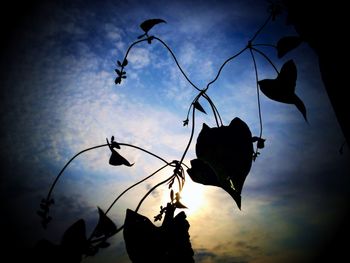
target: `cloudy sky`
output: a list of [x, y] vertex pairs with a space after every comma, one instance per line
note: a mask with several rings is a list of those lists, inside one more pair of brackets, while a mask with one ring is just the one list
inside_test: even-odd
[[[182, 76], [170, 54], [159, 42], [155, 41], [150, 45], [145, 42], [136, 45], [128, 55], [127, 78], [120, 86], [114, 85], [116, 62], [122, 60], [127, 49], [142, 33], [139, 24], [148, 18], [162, 18], [168, 22], [155, 26], [150, 32], [167, 43], [192, 82], [202, 89], [213, 79], [224, 61], [244, 48], [249, 40], [268, 16], [266, 1], [142, 1], [131, 0], [127, 1], [49, 1], [33, 6], [19, 21], [8, 39], [2, 62], [1, 95], [1, 198], [6, 210], [0, 221], [5, 225], [11, 222], [21, 246], [32, 246], [43, 237], [58, 243], [64, 230], [79, 218], [85, 218], [89, 232], [97, 220], [97, 206], [107, 209], [111, 202], [126, 188], [159, 168], [164, 163], [137, 150], [122, 147], [121, 152], [131, 163], [136, 163], [132, 168], [108, 166], [109, 149], [102, 148], [80, 155], [68, 168], [55, 188], [54, 196], [56, 203], [52, 209], [53, 220], [46, 231], [42, 229], [36, 211], [58, 172], [74, 154], [86, 148], [105, 143], [113, 134], [118, 142], [133, 144], [154, 152], [168, 161], [180, 159], [188, 141], [191, 129], [182, 125], [189, 107], [197, 92]], [[272, 47], [260, 47], [279, 68], [289, 59], [294, 60], [298, 70], [296, 92], [306, 105], [309, 125], [295, 107], [272, 101], [261, 94], [261, 102], [265, 147], [253, 165], [242, 192], [242, 210], [238, 209], [231, 197], [219, 188], [195, 184], [187, 177], [182, 199], [187, 208], [191, 240], [197, 262], [308, 262], [330, 242], [345, 214], [349, 168], [349, 150], [345, 146], [343, 155], [338, 152], [344, 140], [320, 78], [316, 56], [305, 43], [279, 60]], [[247, 122], [254, 136], [260, 133], [254, 68], [250, 53], [246, 51], [227, 65], [218, 79], [208, 92], [218, 109], [226, 126], [236, 116]], [[171, 169], [166, 170], [129, 192], [115, 206], [109, 213], [119, 227], [123, 223], [126, 208], [135, 209], [139, 200], [154, 185], [170, 175]], [[285, 25], [285, 14], [268, 24], [254, 43], [275, 44], [281, 37], [296, 34], [291, 26]], [[112, 246], [84, 262], [129, 262], [121, 232], [112, 239]], [[166, 185], [156, 190], [142, 206], [139, 212], [151, 218], [159, 212], [159, 207], [167, 202], [168, 191]], [[256, 53], [259, 79], [276, 77], [275, 71], [263, 57]], [[195, 136], [204, 122], [211, 126], [215, 125], [213, 115], [197, 112]], [[186, 164], [195, 157], [194, 140], [185, 159]], [[199, 101], [209, 114], [210, 108], [206, 101]]]

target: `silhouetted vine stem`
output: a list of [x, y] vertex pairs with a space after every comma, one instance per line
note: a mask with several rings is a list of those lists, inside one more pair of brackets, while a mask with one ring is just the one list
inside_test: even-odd
[[106, 210], [105, 214], [107, 215], [107, 214], [118, 200], [128, 191], [134, 187], [145, 181], [153, 176], [159, 172], [173, 163], [173, 162], [169, 164], [167, 164], [165, 165], [160, 168], [148, 176], [134, 184], [126, 189], [120, 194], [118, 196], [111, 204], [107, 210]]
[[240, 51], [226, 60], [224, 62], [220, 67], [217, 74], [213, 80], [209, 82], [204, 90], [205, 91], [206, 91], [210, 88], [208, 87], [215, 82], [216, 82], [216, 81], [220, 75], [222, 70], [226, 64], [230, 61], [234, 59], [240, 55], [246, 50], [249, 48], [247, 47], [244, 48]]
[[135, 212], [139, 212], [138, 211], [143, 202], [148, 196], [148, 195], [152, 193], [155, 189], [171, 180], [176, 176], [174, 175], [172, 175], [165, 180], [152, 187], [140, 201], [135, 210]]
[[[259, 137], [261, 140], [262, 136], [263, 129], [262, 116], [261, 111], [260, 96], [258, 80], [258, 72], [256, 62], [254, 55], [254, 54], [251, 48], [250, 47], [250, 52], [253, 62], [255, 74], [256, 82], [257, 101], [258, 106], [258, 110], [260, 126], [260, 132]], [[258, 152], [258, 145], [256, 149], [256, 155]]]
[[[53, 190], [59, 179], [62, 175], [65, 170], [68, 166], [75, 158], [84, 153], [98, 148], [107, 147], [110, 145], [106, 144], [102, 144], [100, 145], [94, 146], [83, 150], [74, 155], [64, 166], [56, 177], [49, 190], [46, 200], [50, 200], [51, 195]], [[138, 146], [133, 145], [125, 143], [117, 143], [121, 146], [125, 146], [137, 149], [142, 151], [162, 161], [167, 165], [171, 165], [171, 164], [161, 157], [153, 153]]]
[[253, 50], [263, 56], [272, 66], [276, 72], [278, 75], [279, 73], [279, 72], [275, 65], [274, 64], [271, 60], [266, 54], [259, 50], [253, 47], [251, 47], [251, 50]]

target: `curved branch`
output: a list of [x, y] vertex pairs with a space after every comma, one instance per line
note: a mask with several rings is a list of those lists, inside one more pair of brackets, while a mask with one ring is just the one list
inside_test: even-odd
[[185, 73], [182, 68], [178, 62], [178, 61], [175, 55], [168, 45], [162, 40], [161, 39], [157, 37], [152, 37], [157, 40], [164, 45], [171, 54], [177, 66], [185, 78], [197, 91], [201, 91], [188, 77]]
[[114, 200], [106, 211], [105, 213], [107, 216], [107, 214], [118, 200], [128, 191], [134, 187], [145, 181], [153, 176], [171, 164], [166, 164], [148, 176], [134, 184], [126, 189]]
[[161, 185], [171, 180], [174, 176], [175, 175], [171, 175], [170, 177], [163, 181], [152, 187], [140, 201], [135, 210], [136, 213], [139, 209], [144, 200], [148, 197], [148, 195]]
[[227, 63], [235, 58], [241, 54], [247, 49], [248, 49], [248, 46], [244, 48], [240, 51], [226, 60], [224, 62], [219, 69], [219, 70], [216, 76], [212, 81], [208, 83], [204, 91], [207, 91], [208, 90], [210, 85], [214, 83], [218, 78], [220, 75], [222, 70]]
[[57, 182], [65, 170], [72, 161], [81, 154], [88, 151], [99, 148], [108, 146], [108, 144], [104, 144], [100, 145], [85, 149], [74, 155], [64, 166], [56, 177], [49, 190], [48, 194], [46, 198], [46, 200], [49, 200], [53, 190]]
[[253, 53], [251, 49], [250, 50], [250, 54], [251, 54], [254, 66], [256, 82], [257, 98], [258, 106], [258, 110], [260, 126], [260, 134], [259, 136], [261, 139], [263, 130], [262, 117], [261, 111], [260, 98], [259, 88], [258, 79], [258, 72], [255, 58]]
[[255, 51], [264, 57], [272, 66], [277, 73], [278, 75], [279, 73], [279, 72], [275, 65], [274, 64], [271, 60], [266, 54], [259, 50], [253, 47], [250, 49]]

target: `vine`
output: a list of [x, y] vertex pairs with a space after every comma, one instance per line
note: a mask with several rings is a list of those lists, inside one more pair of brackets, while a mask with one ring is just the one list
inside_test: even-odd
[[[42, 227], [46, 228], [51, 220], [50, 209], [54, 202], [52, 195], [54, 189], [64, 172], [72, 161], [82, 154], [98, 148], [108, 148], [110, 152], [109, 164], [115, 166], [125, 165], [129, 167], [134, 166], [117, 151], [123, 147], [132, 147], [162, 161], [165, 164], [149, 175], [127, 188], [116, 197], [105, 212], [98, 207], [99, 220], [89, 237], [85, 239], [85, 224], [83, 218], [76, 222], [65, 233], [60, 247], [66, 253], [62, 257], [76, 258], [76, 262], [80, 262], [83, 255], [88, 256], [94, 255], [102, 248], [109, 246], [108, 239], [123, 230], [127, 249], [130, 259], [136, 262], [139, 250], [145, 250], [144, 253], [151, 253], [135, 241], [133, 230], [148, 221], [137, 213], [146, 198], [155, 190], [164, 184], [168, 184], [170, 200], [165, 207], [161, 206], [159, 214], [154, 216], [154, 221], [162, 221], [162, 234], [155, 234], [156, 238], [169, 240], [169, 235], [174, 239], [174, 227], [181, 228], [181, 232], [187, 232], [189, 226], [182, 211], [173, 219], [175, 209], [183, 209], [187, 207], [181, 203], [181, 193], [186, 181], [185, 169], [194, 182], [220, 187], [231, 195], [240, 209], [241, 205], [241, 192], [246, 177], [249, 173], [252, 163], [258, 157], [260, 149], [264, 148], [262, 113], [260, 99], [260, 91], [270, 99], [284, 103], [293, 104], [297, 107], [307, 122], [305, 106], [295, 93], [295, 84], [297, 75], [296, 66], [292, 60], [287, 61], [279, 71], [268, 55], [259, 49], [260, 46], [269, 47], [276, 49], [280, 58], [289, 51], [298, 46], [301, 41], [293, 36], [284, 37], [276, 45], [260, 43], [254, 44], [255, 40], [264, 29], [282, 11], [278, 5], [271, 5], [269, 14], [267, 18], [244, 47], [222, 63], [213, 79], [202, 89], [198, 88], [189, 78], [181, 66], [176, 56], [168, 44], [158, 37], [149, 34], [150, 30], [159, 23], [167, 23], [162, 19], [150, 19], [143, 22], [140, 26], [144, 33], [135, 41], [129, 45], [123, 59], [117, 61], [115, 84], [120, 85], [127, 77], [128, 57], [134, 47], [145, 42], [152, 44], [157, 41], [169, 52], [180, 72], [189, 84], [198, 92], [189, 106], [183, 126], [191, 126], [189, 138], [182, 154], [178, 160], [168, 161], [156, 154], [139, 146], [115, 141], [114, 135], [104, 144], [97, 145], [83, 150], [74, 155], [63, 167], [56, 177], [51, 186], [46, 197], [42, 200], [38, 214], [41, 218]], [[234, 118], [228, 126], [224, 125], [218, 109], [213, 101], [207, 93], [208, 89], [218, 80], [225, 66], [249, 50], [253, 65], [256, 85], [256, 94], [259, 123], [259, 136], [252, 136], [249, 128], [240, 118]], [[117, 227], [107, 215], [120, 198], [131, 189], [151, 178], [167, 167], [173, 167], [173, 173], [166, 179], [157, 183], [142, 197], [134, 210], [128, 209], [124, 225]], [[204, 124], [196, 143], [196, 159], [191, 160], [191, 167], [187, 166], [184, 161], [194, 138], [197, 111], [207, 114], [199, 102], [199, 98], [204, 98], [210, 106], [216, 126], [211, 128]], [[276, 79], [269, 79], [259, 80], [259, 74], [255, 54], [258, 54], [270, 64], [277, 74]], [[177, 246], [177, 250], [186, 248], [183, 253], [187, 259], [192, 259], [193, 253], [188, 234], [180, 238], [182, 245]], [[170, 247], [165, 247], [166, 253], [162, 256], [166, 257], [175, 256]], [[150, 226], [142, 225], [142, 229]]]

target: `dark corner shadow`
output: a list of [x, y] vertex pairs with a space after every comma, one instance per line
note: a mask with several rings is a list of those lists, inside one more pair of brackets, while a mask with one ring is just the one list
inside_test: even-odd
[[346, 6], [346, 2], [338, 0], [332, 1], [320, 1], [284, 0], [288, 13], [287, 23], [292, 24], [302, 39], [308, 43], [311, 48], [315, 51], [318, 57], [320, 72], [331, 103], [348, 145], [350, 145], [350, 129], [349, 125], [350, 119], [350, 111], [348, 105], [348, 79], [347, 64], [348, 62], [345, 56], [348, 52], [345, 47], [348, 28], [346, 21], [348, 17], [348, 9]]

